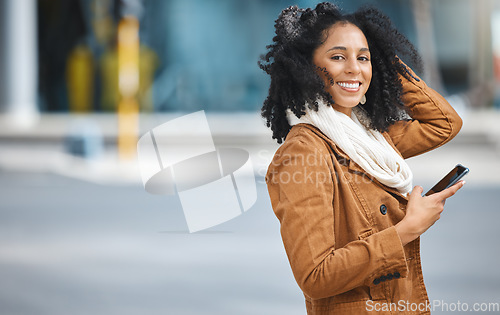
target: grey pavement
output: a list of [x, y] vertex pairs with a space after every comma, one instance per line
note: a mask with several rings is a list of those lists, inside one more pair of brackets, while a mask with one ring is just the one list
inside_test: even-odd
[[[139, 184], [117, 186], [96, 184], [49, 173], [24, 173], [2, 170], [0, 174], [0, 272], [0, 314], [121, 314], [229, 314], [305, 314], [303, 298], [292, 276], [279, 234], [279, 223], [272, 212], [263, 179], [258, 177], [258, 201], [251, 209], [235, 219], [207, 230], [189, 234], [178, 199], [172, 195], [167, 197], [148, 195]], [[453, 303], [500, 302], [499, 240], [500, 202], [499, 186], [471, 187], [465, 188], [447, 202], [444, 215], [422, 238], [423, 271], [431, 300]]]

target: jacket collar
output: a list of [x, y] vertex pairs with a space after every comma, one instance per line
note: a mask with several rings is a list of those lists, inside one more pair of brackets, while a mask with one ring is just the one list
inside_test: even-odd
[[[303, 127], [310, 130], [316, 134], [324, 140], [329, 146], [339, 162], [341, 164], [348, 167], [349, 172], [356, 172], [363, 173], [378, 185], [388, 192], [407, 201], [408, 201], [408, 197], [406, 197], [400, 193], [398, 189], [391, 187], [385, 185], [381, 183], [375, 178], [369, 174], [356, 163], [346, 154], [329, 138], [318, 128], [313, 125], [305, 123], [300, 123], [295, 126]], [[394, 145], [390, 137], [387, 132], [383, 132], [382, 134], [397, 153], [401, 155], [400, 153]]]

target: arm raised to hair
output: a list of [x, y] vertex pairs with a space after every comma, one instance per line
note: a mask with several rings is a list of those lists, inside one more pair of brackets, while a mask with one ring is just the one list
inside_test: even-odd
[[404, 103], [410, 110], [412, 119], [399, 121], [394, 124], [389, 128], [388, 133], [396, 147], [404, 158], [415, 156], [429, 151], [443, 145], [455, 137], [458, 133], [462, 126], [462, 119], [444, 97], [431, 88], [421, 79], [407, 66], [403, 63], [407, 69], [410, 79], [400, 75], [403, 87], [403, 92], [402, 99]]

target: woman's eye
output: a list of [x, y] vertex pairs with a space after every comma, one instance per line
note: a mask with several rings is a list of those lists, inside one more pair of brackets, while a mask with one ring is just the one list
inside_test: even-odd
[[331, 59], [334, 60], [340, 60], [344, 58], [341, 56], [332, 56]]
[[364, 61], [368, 61], [370, 60], [366, 57], [359, 57], [358, 60]]

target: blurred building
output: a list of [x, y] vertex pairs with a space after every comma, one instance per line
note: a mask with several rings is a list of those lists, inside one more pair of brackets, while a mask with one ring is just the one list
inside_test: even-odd
[[[151, 112], [208, 110], [225, 112], [258, 110], [267, 93], [269, 79], [257, 66], [258, 59], [272, 39], [274, 21], [283, 8], [295, 4], [304, 7], [313, 6], [320, 1], [256, 0], [250, 1], [218, 0], [170, 0], [166, 1], [130, 0], [4, 0], [1, 7], [2, 23], [0, 54], [2, 65], [11, 63], [18, 67], [0, 67], [0, 77], [5, 88], [1, 90], [0, 107], [3, 111], [14, 106], [7, 95], [9, 90], [20, 91], [3, 82], [30, 84], [26, 82], [12, 80], [14, 73], [26, 68], [12, 61], [24, 58], [36, 65], [28, 75], [38, 79], [34, 108], [44, 112], [108, 112], [116, 110], [118, 102], [117, 55], [116, 50], [118, 21], [123, 14], [134, 14], [139, 20], [140, 53], [138, 98], [141, 111]], [[500, 10], [500, 1], [496, 0], [373, 0], [336, 1], [347, 11], [351, 11], [363, 4], [371, 4], [383, 10], [419, 49], [427, 66], [423, 75], [426, 80], [444, 94], [463, 93], [472, 107], [492, 107], [494, 91], [493, 38], [492, 22]], [[24, 38], [24, 42], [38, 48], [33, 56], [24, 56], [22, 45], [13, 45]], [[28, 13], [31, 7], [36, 13], [35, 17], [26, 12], [24, 18], [10, 18], [16, 6]], [[128, 7], [127, 12], [119, 12], [122, 7]]]

